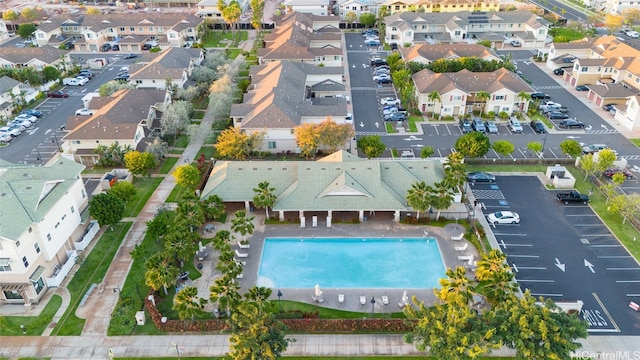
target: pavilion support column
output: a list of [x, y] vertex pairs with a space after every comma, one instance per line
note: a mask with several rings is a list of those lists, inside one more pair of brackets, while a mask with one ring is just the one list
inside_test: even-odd
[[327, 227], [331, 227], [332, 225], [332, 212], [333, 211], [329, 210], [327, 216]]
[[362, 222], [364, 221], [364, 210], [359, 210], [358, 213], [359, 221]]
[[305, 227], [305, 220], [304, 211], [299, 211], [300, 227], [303, 228]]
[[284, 222], [285, 218], [284, 213], [284, 211], [278, 211], [279, 215], [279, 220], [282, 222]]
[[400, 220], [400, 211], [395, 211], [394, 213], [394, 217], [393, 221], [395, 222], [399, 222]]
[[247, 214], [247, 216], [250, 212], [250, 201], [245, 201], [245, 210]]

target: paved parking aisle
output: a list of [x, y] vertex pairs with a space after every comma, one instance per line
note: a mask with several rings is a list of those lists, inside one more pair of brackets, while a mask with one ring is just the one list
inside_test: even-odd
[[629, 308], [629, 302], [640, 303], [640, 266], [587, 205], [561, 205], [556, 198], [556, 191], [548, 191], [535, 176], [522, 176], [504, 177], [498, 176], [495, 184], [474, 184], [471, 188], [484, 214], [505, 210], [517, 212], [520, 216], [520, 224], [494, 226], [492, 230], [502, 251], [507, 255], [507, 259], [522, 290], [529, 289], [533, 295], [551, 299], [558, 302], [582, 300], [584, 304], [581, 316], [588, 324], [589, 334], [608, 333], [630, 335], [640, 335], [640, 314]]

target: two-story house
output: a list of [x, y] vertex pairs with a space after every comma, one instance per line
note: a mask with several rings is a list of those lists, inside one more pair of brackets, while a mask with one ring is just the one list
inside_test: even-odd
[[342, 0], [337, 2], [334, 9], [334, 13], [338, 15], [341, 19], [346, 20], [347, 14], [351, 13], [355, 14], [357, 20], [362, 14], [369, 13], [373, 14], [377, 17], [378, 12], [380, 7], [383, 3], [383, 0]]
[[40, 73], [46, 66], [52, 66], [61, 69], [69, 69], [72, 65], [71, 59], [67, 50], [62, 50], [47, 46], [49, 47], [27, 47], [23, 48], [9, 47], [0, 47], [0, 67], [5, 69], [31, 67]]
[[621, 105], [615, 105], [617, 109], [615, 113], [615, 120], [619, 121], [621, 124], [631, 130], [640, 130], [640, 95], [635, 95], [627, 98], [625, 103]]
[[19, 99], [24, 87], [27, 85], [7, 76], [2, 76], [0, 79], [0, 118], [5, 120], [11, 117], [15, 108], [16, 104], [16, 100]]
[[285, 0], [283, 4], [284, 4], [285, 8], [287, 14], [294, 12], [305, 13], [321, 16], [325, 16], [332, 15], [330, 5], [331, 2], [328, 0]]
[[129, 147], [143, 151], [149, 139], [160, 134], [160, 128], [159, 121], [165, 106], [171, 102], [170, 94], [166, 90], [144, 89], [133, 89], [131, 90], [121, 90], [107, 97], [94, 97], [89, 100], [89, 109], [98, 109], [90, 116], [71, 116], [66, 124], [66, 128], [69, 132], [63, 138], [64, 143], [62, 146], [65, 153], [71, 155], [77, 161], [88, 166], [92, 166], [99, 160], [93, 150], [100, 145], [109, 146], [116, 142], [123, 147]]
[[[435, 73], [427, 69], [417, 72], [412, 76], [415, 86], [415, 90], [419, 109], [424, 113], [433, 113], [443, 116], [461, 116], [480, 109], [483, 113], [494, 112], [497, 116], [501, 111], [510, 114], [518, 111], [527, 112], [529, 102], [525, 99], [518, 96], [522, 93], [531, 93], [535, 91], [516, 74], [508, 70], [502, 68], [492, 72], [472, 72], [465, 69], [454, 73]], [[482, 91], [489, 93], [489, 99], [483, 99], [477, 95]], [[438, 97], [433, 96], [436, 92]]]
[[143, 56], [141, 61], [131, 65], [129, 68], [130, 77], [128, 81], [135, 84], [139, 88], [166, 89], [166, 86], [170, 79], [172, 85], [182, 88], [189, 79], [194, 67], [200, 65], [204, 59], [204, 53], [202, 49], [198, 48], [168, 48], [159, 53], [152, 56]]
[[475, 12], [463, 11], [452, 13], [444, 12], [438, 13], [398, 12], [384, 18], [386, 26], [385, 41], [390, 44], [394, 43], [401, 46], [425, 42], [433, 44], [444, 43], [471, 42], [483, 40], [490, 41], [495, 48], [500, 48], [514, 40], [518, 40], [524, 48], [539, 48], [545, 46], [550, 23], [539, 16], [526, 10], [491, 12]]
[[339, 28], [340, 18], [333, 16], [323, 16], [294, 12], [275, 19], [276, 25], [274, 30], [269, 34], [265, 34], [264, 39], [265, 48], [258, 49], [258, 58], [261, 63], [284, 60], [293, 61], [299, 61], [327, 66], [341, 66], [343, 53], [342, 44], [342, 34]]
[[409, 0], [387, 0], [384, 4], [392, 14], [399, 12], [422, 12], [426, 13], [435, 12], [447, 12], [470, 11], [477, 12], [500, 11], [500, 2], [496, 0], [480, 1], [482, 0]]
[[[0, 302], [23, 304], [27, 305], [38, 302], [49, 287], [58, 287], [75, 264], [77, 250], [85, 248], [97, 231], [97, 224], [88, 221], [88, 199], [81, 173], [85, 166], [59, 156], [42, 166], [15, 164], [0, 160], [0, 201], [2, 205], [0, 209]], [[92, 235], [85, 237], [85, 230]]]
[[408, 47], [404, 47], [398, 48], [405, 62], [414, 62], [427, 64], [440, 59], [452, 60], [460, 58], [476, 58], [488, 61], [502, 61], [495, 51], [484, 46], [477, 44], [460, 43], [452, 44], [444, 44], [434, 45], [426, 43], [414, 45]]
[[196, 15], [205, 18], [209, 18], [223, 22], [222, 14], [217, 5], [218, 4], [217, 0], [203, 0], [198, 2], [196, 6]]
[[343, 67], [321, 67], [302, 62], [275, 61], [250, 68], [250, 74], [252, 82], [241, 104], [233, 104], [230, 113], [234, 126], [248, 133], [265, 132], [263, 143], [260, 150], [273, 152], [296, 151], [297, 147], [293, 131], [297, 126], [307, 123], [320, 123], [328, 118], [339, 124], [345, 123], [347, 108], [345, 98], [334, 96], [344, 94], [345, 88], [342, 82]]

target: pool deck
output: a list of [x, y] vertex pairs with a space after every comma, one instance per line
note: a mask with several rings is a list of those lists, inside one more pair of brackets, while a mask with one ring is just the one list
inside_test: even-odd
[[[469, 262], [457, 259], [459, 255], [472, 255], [478, 259], [478, 251], [470, 244], [462, 251], [454, 249], [465, 244], [465, 240], [455, 241], [451, 238], [460, 235], [464, 230], [463, 225], [449, 224], [444, 227], [399, 224], [388, 221], [369, 221], [359, 224], [334, 224], [330, 227], [310, 227], [302, 228], [298, 225], [264, 225], [264, 214], [254, 214], [256, 218], [253, 223], [257, 225], [253, 234], [247, 237], [250, 243], [250, 248], [241, 250], [234, 241], [231, 247], [248, 256], [237, 260], [245, 262], [242, 279], [237, 279], [243, 293], [256, 284], [260, 258], [265, 237], [282, 237], [327, 238], [333, 237], [348, 238], [374, 237], [378, 238], [427, 237], [435, 238], [438, 244], [445, 268], [454, 268], [458, 266], [464, 266]], [[323, 301], [319, 302], [313, 300], [314, 288], [280, 289], [283, 295], [281, 299], [308, 303], [329, 308], [370, 313], [372, 308], [371, 298], [375, 298], [374, 312], [378, 314], [401, 311], [400, 305], [404, 290], [411, 299], [414, 295], [417, 300], [429, 305], [437, 301], [432, 289], [341, 289], [324, 287], [320, 283]], [[209, 298], [209, 286], [221, 275], [215, 268], [217, 254], [210, 243], [207, 247], [208, 256], [202, 261], [195, 260], [203, 265], [202, 277], [192, 281], [192, 286], [197, 286], [199, 296]], [[216, 231], [227, 228], [228, 224], [216, 224]], [[215, 236], [215, 232], [202, 234], [205, 238]], [[272, 299], [277, 300], [277, 289], [273, 289]], [[341, 304], [338, 300], [338, 294], [344, 295], [344, 300]], [[387, 296], [388, 304], [383, 304], [381, 296]], [[205, 310], [213, 311], [213, 304], [208, 304]], [[363, 306], [360, 301], [362, 295], [367, 300]], [[470, 277], [474, 276], [470, 268], [467, 273]]]

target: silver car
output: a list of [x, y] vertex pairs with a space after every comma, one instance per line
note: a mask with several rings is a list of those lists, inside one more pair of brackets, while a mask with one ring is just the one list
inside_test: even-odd
[[484, 121], [485, 127], [488, 133], [494, 134], [498, 134], [499, 133], [497, 125], [492, 121]]

